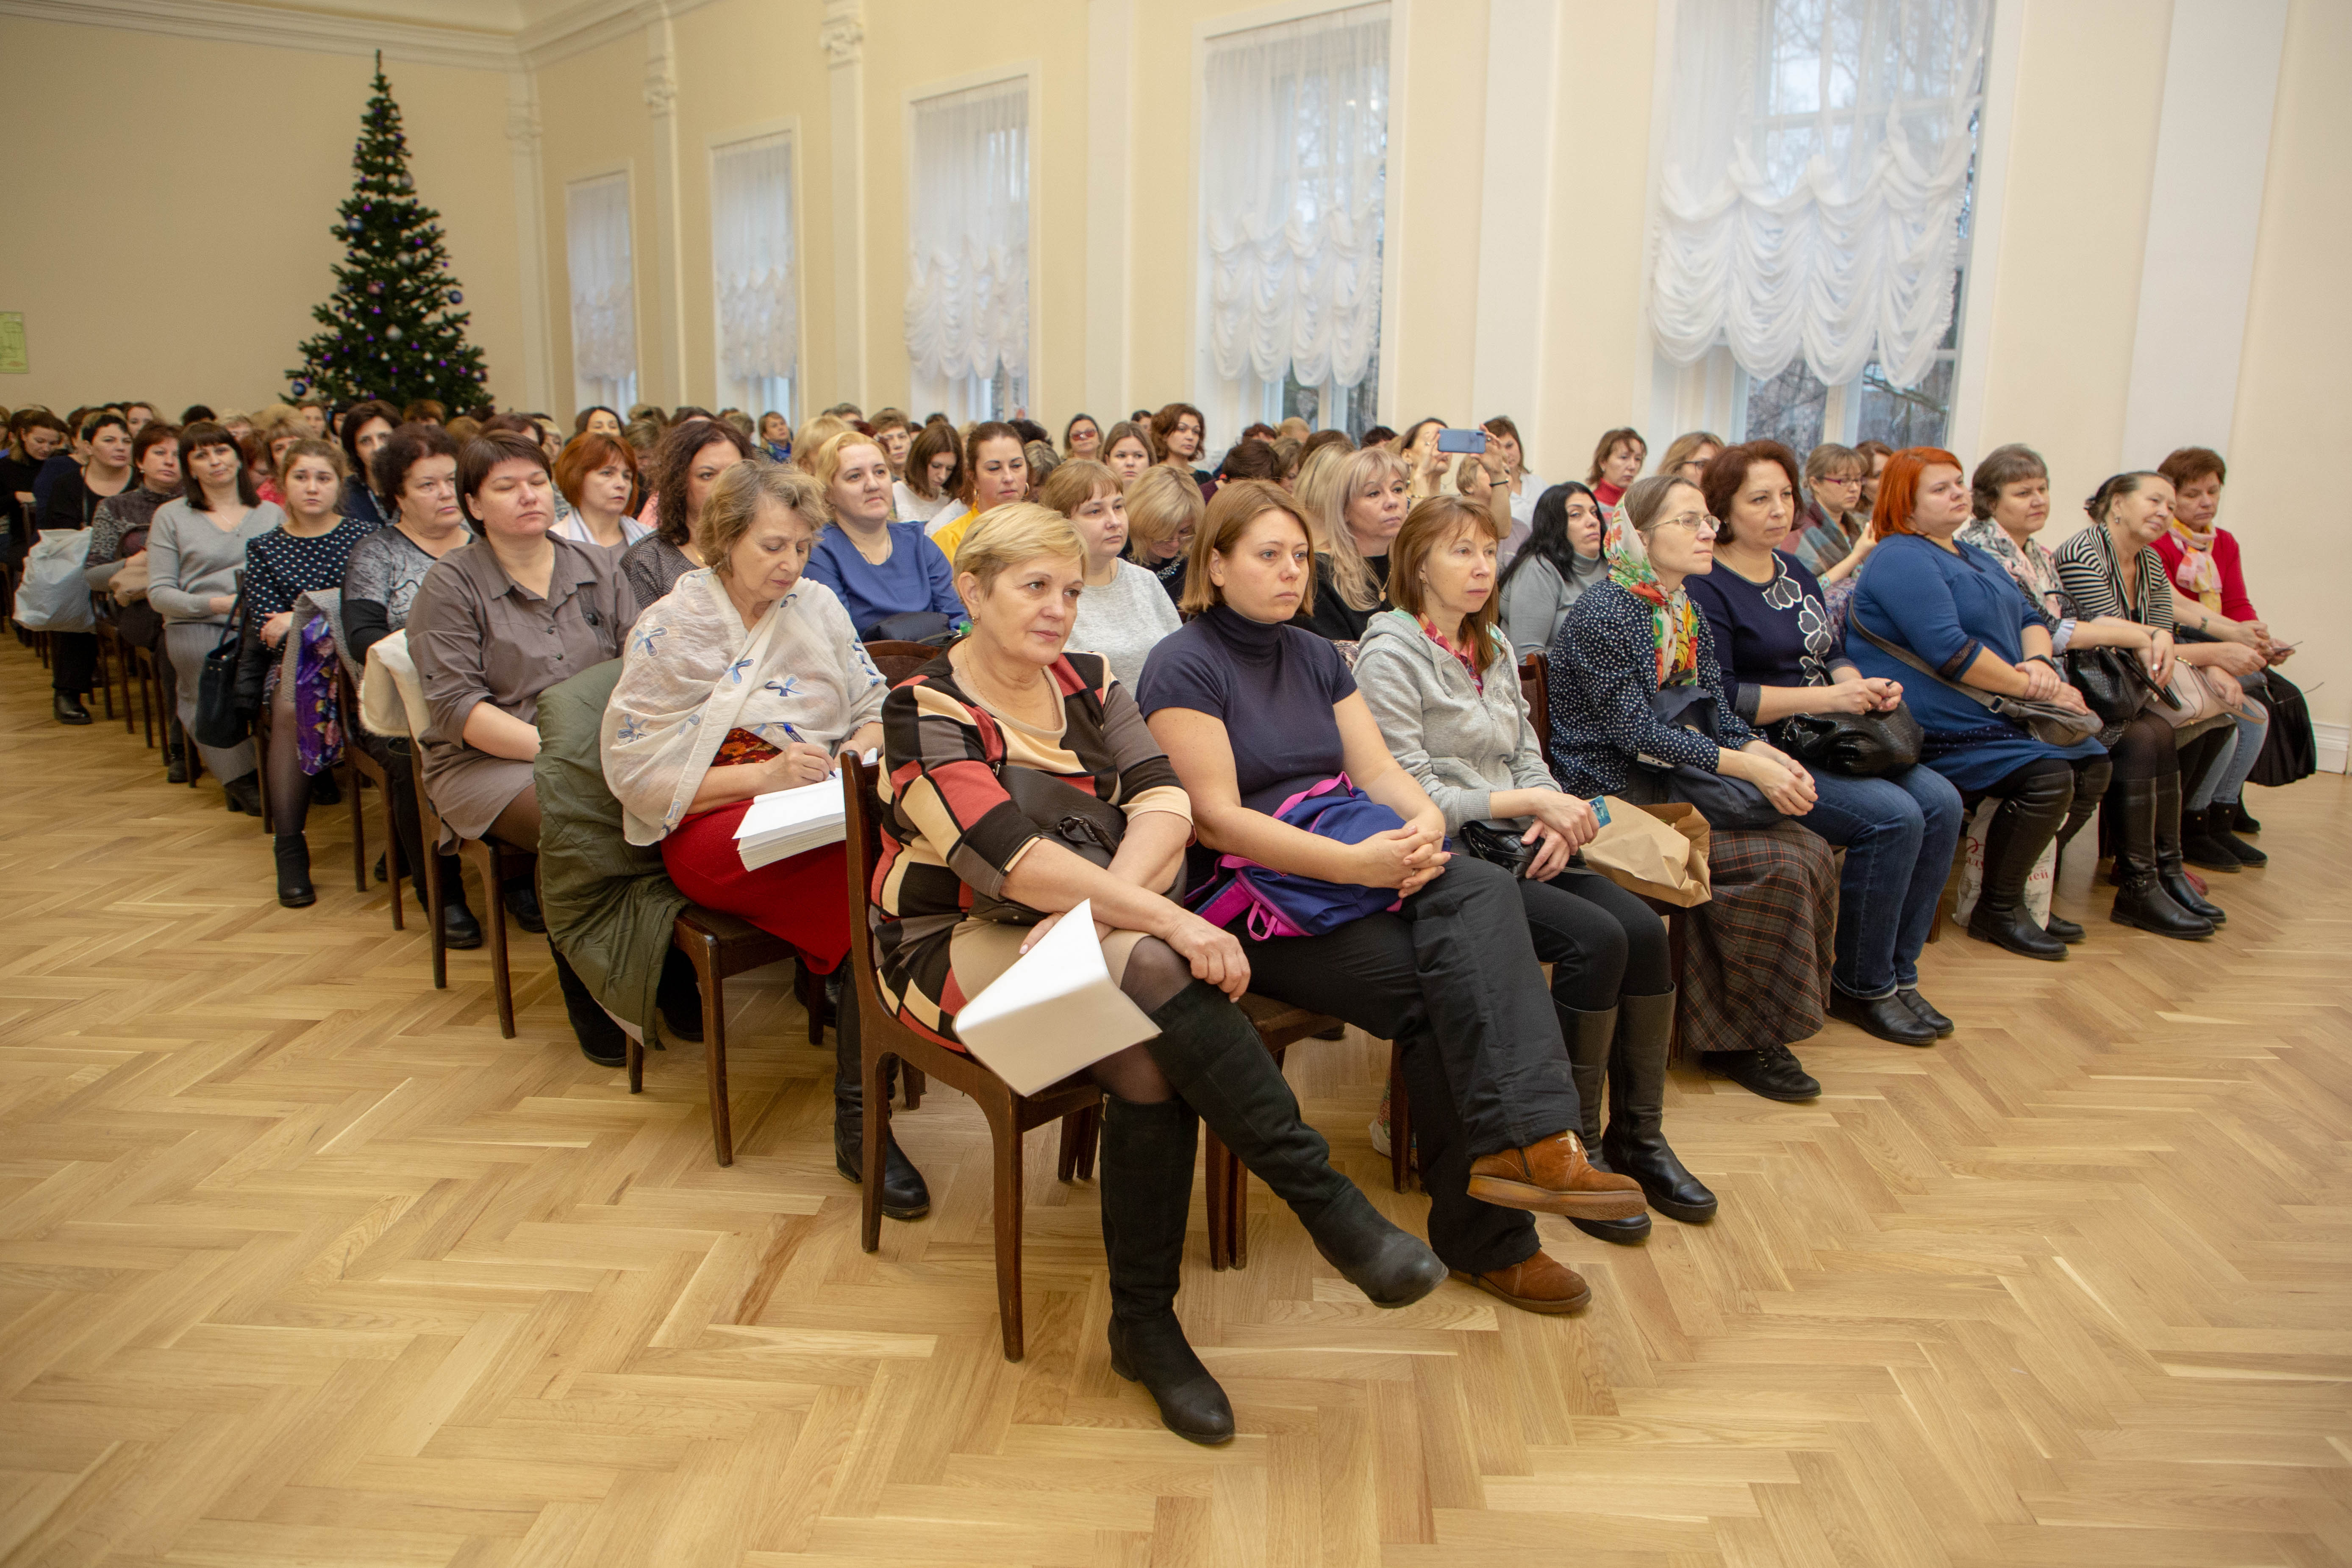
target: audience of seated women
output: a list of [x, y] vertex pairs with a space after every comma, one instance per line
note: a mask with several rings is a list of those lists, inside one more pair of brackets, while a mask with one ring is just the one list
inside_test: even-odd
[[[2270, 739], [2275, 711], [2272, 685], [2288, 685], [2275, 668], [2295, 650], [2273, 638], [2247, 597], [2238, 541], [2215, 522], [2227, 470], [2221, 457], [2209, 448], [2190, 447], [2169, 453], [2157, 470], [2175, 487], [2172, 523], [2154, 542], [2175, 590], [2176, 606], [2186, 597], [2210, 613], [2196, 635], [2241, 644], [2262, 656], [2263, 668], [2232, 674], [2252, 701], [2237, 717], [2236, 743], [2194, 781], [2185, 773], [2184, 840], [2188, 859], [2201, 867], [2224, 870], [2230, 859], [2243, 865], [2265, 865], [2267, 855], [2235, 837], [2234, 828], [2252, 826], [2242, 817], [2242, 791]], [[2308, 743], [2308, 715], [2300, 720]]]
[[619, 558], [619, 570], [637, 605], [649, 605], [666, 595], [678, 577], [704, 563], [696, 556], [693, 530], [701, 504], [719, 477], [732, 465], [753, 458], [750, 442], [730, 424], [707, 419], [679, 421], [664, 437], [651, 462], [654, 494], [651, 500], [653, 531], [626, 547]]
[[1958, 788], [1967, 805], [1989, 795], [2000, 801], [1987, 829], [1979, 891], [1966, 929], [1972, 937], [2029, 957], [2057, 961], [2083, 930], [2052, 912], [2047, 926], [2034, 924], [2026, 905], [2027, 882], [2042, 855], [2079, 830], [2107, 790], [2113, 766], [2095, 733], [2064, 743], [2042, 738], [1972, 694], [2022, 699], [2084, 715], [2087, 707], [2053, 657], [2051, 621], [1990, 556], [1955, 539], [1971, 512], [1969, 488], [1956, 457], [1923, 447], [1893, 455], [1884, 469], [1872, 526], [1877, 540], [1849, 608], [1847, 649], [1864, 675], [1905, 683], [1906, 702], [1924, 730], [1922, 761]]
[[1087, 548], [1086, 587], [1067, 644], [1070, 650], [1101, 655], [1108, 664], [1114, 678], [1132, 692], [1152, 647], [1181, 624], [1173, 601], [1152, 573], [1122, 557], [1129, 541], [1129, 522], [1121, 487], [1108, 467], [1081, 458], [1060, 464], [1041, 489], [1040, 503], [1069, 519]]
[[186, 783], [185, 736], [177, 721], [173, 669], [164, 645], [163, 618], [148, 601], [146, 549], [154, 512], [184, 492], [178, 460], [178, 428], [156, 419], [144, 425], [132, 438], [132, 467], [139, 482], [98, 503], [85, 559], [85, 579], [93, 593], [109, 596], [116, 636], [126, 645], [148, 650], [162, 689], [163, 745], [168, 783]]
[[904, 475], [895, 480], [892, 489], [895, 520], [929, 526], [935, 520], [950, 521], [960, 512], [957, 496], [961, 468], [961, 442], [953, 427], [943, 423], [926, 425], [911, 440]]
[[1505, 568], [1497, 591], [1501, 627], [1518, 657], [1549, 650], [1564, 618], [1579, 596], [1605, 575], [1606, 564], [1601, 553], [1602, 521], [1600, 505], [1590, 486], [1571, 479], [1549, 488], [1537, 499], [1528, 542]]
[[[1441, 1259], [1480, 1289], [1532, 1312], [1572, 1312], [1591, 1299], [1583, 1280], [1543, 1252], [1532, 1212], [1601, 1220], [1635, 1218], [1645, 1207], [1636, 1181], [1592, 1168], [1579, 1133], [1583, 1119], [1557, 1013], [1545, 986], [1524, 903], [1503, 868], [1444, 850], [1445, 817], [1391, 754], [1353, 678], [1333, 646], [1293, 620], [1316, 590], [1315, 550], [1301, 503], [1274, 485], [1242, 480], [1218, 493], [1195, 536], [1185, 608], [1194, 618], [1154, 650], [1139, 687], [1140, 707], [1186, 791], [1203, 856], [1235, 856], [1273, 871], [1353, 889], [1395, 891], [1396, 902], [1320, 934], [1253, 936], [1247, 913], [1232, 918], [1255, 991], [1332, 1016], [1399, 1044], [1430, 1210], [1428, 1237]], [[1281, 814], [1307, 792], [1328, 792], [1341, 775], [1368, 801], [1388, 808], [1402, 825], [1351, 843], [1297, 827]]]
[[399, 411], [387, 402], [369, 399], [343, 412], [337, 435], [346, 459], [346, 479], [341, 502], [343, 513], [380, 526], [392, 522], [397, 509], [392, 498], [379, 494], [373, 487], [373, 457], [401, 424]]
[[[2175, 623], [2200, 627], [2221, 617], [2200, 605], [2179, 607], [2152, 541], [2170, 526], [2174, 492], [2161, 474], [2140, 471], [2112, 476], [2084, 505], [2094, 523], [2068, 539], [2055, 553], [2056, 567], [2070, 601], [2087, 617], [2121, 617], [2146, 628], [2152, 639], [2153, 673], [2159, 683], [2170, 678], [2175, 662], [2196, 669], [2185, 678], [2207, 685], [2232, 714], [2259, 709], [2246, 699], [2233, 677], [2261, 671], [2263, 656], [2240, 642], [2175, 643]], [[2162, 704], [2149, 704], [2107, 742], [2114, 762], [2114, 781], [2105, 799], [2115, 807], [2115, 921], [2188, 941], [2209, 936], [2227, 915], [2189, 882], [2185, 868], [2182, 815], [2186, 784], [2225, 760], [2238, 732], [2231, 721], [2201, 727], [2182, 745]]]
[[[551, 473], [540, 444], [503, 429], [477, 437], [458, 454], [457, 493], [479, 535], [435, 562], [415, 591], [405, 630], [429, 716], [423, 741], [425, 790], [444, 825], [439, 851], [454, 850], [457, 837], [489, 839], [529, 853], [538, 848], [541, 816], [530, 767], [541, 740], [532, 721], [538, 693], [619, 653], [636, 605], [607, 551], [550, 536], [553, 514]], [[625, 1048], [622, 1032], [550, 942], [568, 1015], [584, 1056], [600, 1066], [622, 1066]], [[508, 906], [526, 931], [544, 931], [530, 878], [518, 878], [504, 888]]]
[[[1709, 464], [1702, 489], [1709, 513], [1719, 518], [1711, 571], [1688, 577], [1687, 593], [1706, 621], [1732, 712], [1786, 752], [1794, 749], [1789, 722], [1797, 717], [1882, 714], [1897, 708], [1905, 689], [1899, 681], [1864, 677], [1853, 662], [1812, 571], [1780, 547], [1789, 536], [1796, 507], [1795, 456], [1776, 441], [1759, 441], [1727, 448]], [[1903, 1045], [1927, 1046], [1955, 1028], [1919, 992], [1918, 958], [1935, 921], [1964, 821], [1958, 793], [1941, 774], [1916, 763], [1863, 778], [1820, 766], [1811, 771], [1816, 800], [1798, 820], [1846, 854], [1842, 873], [1828, 1011], [1871, 1034]]]
[[616, 556], [655, 531], [634, 515], [642, 481], [635, 452], [621, 437], [591, 431], [572, 437], [552, 461], [556, 491], [569, 502], [569, 512], [551, 530], [555, 535], [579, 543], [601, 546]]
[[[632, 629], [600, 736], [604, 776], [623, 807], [624, 834], [632, 844], [657, 844], [672, 881], [693, 903], [735, 914], [791, 944], [806, 970], [828, 976], [835, 1025], [835, 1143], [837, 1170], [859, 1180], [863, 1123], [856, 992], [836, 982], [850, 940], [843, 847], [838, 842], [752, 869], [745, 867], [734, 836], [754, 795], [823, 782], [843, 749], [869, 752], [881, 743], [879, 715], [887, 683], [866, 655], [839, 599], [805, 570], [828, 510], [818, 483], [789, 467], [740, 463], [719, 477], [698, 516], [698, 551], [711, 564], [680, 577], [669, 595], [643, 611]], [[929, 1191], [893, 1138], [888, 1144], [882, 1202], [885, 1214], [908, 1220], [929, 1211]]]
[[[1102, 1228], [1110, 1273], [1109, 1352], [1114, 1372], [1146, 1387], [1170, 1429], [1197, 1443], [1223, 1443], [1234, 1432], [1233, 1412], [1221, 1388], [1189, 1346], [1175, 1313], [1196, 1152], [1196, 1117], [1295, 1210], [1321, 1255], [1378, 1305], [1401, 1308], [1435, 1289], [1444, 1273], [1427, 1247], [1389, 1223], [1330, 1163], [1326, 1142], [1302, 1121], [1296, 1100], [1235, 1000], [1253, 984], [1243, 943], [1176, 903], [1192, 824], [1187, 791], [1101, 658], [1063, 649], [1084, 590], [1085, 546], [1066, 519], [1039, 505], [992, 508], [961, 542], [958, 579], [973, 632], [884, 700], [883, 857], [873, 879], [881, 999], [907, 1026], [956, 1049], [955, 1015], [1069, 910], [1088, 902], [1112, 976], [1160, 1033], [1103, 1058], [1090, 1070], [1104, 1090], [1100, 1151]], [[1037, 819], [1055, 796], [1076, 794], [1116, 809], [1118, 843], [1107, 867], [1076, 852]]]
[[832, 524], [817, 542], [806, 570], [810, 578], [826, 586], [841, 603], [858, 636], [870, 639], [918, 640], [947, 632], [962, 615], [947, 560], [916, 521], [890, 521], [891, 484], [884, 455], [873, 438], [848, 430], [828, 441], [814, 458], [812, 476], [821, 487]]
[[951, 561], [963, 532], [987, 510], [1028, 499], [1032, 473], [1022, 436], [1010, 424], [993, 421], [975, 425], [965, 437], [962, 487], [959, 495], [964, 509], [958, 513], [950, 508], [950, 521], [925, 531], [942, 556]]
[[1192, 537], [1206, 506], [1199, 488], [1187, 474], [1154, 466], [1125, 482], [1122, 497], [1129, 531], [1128, 552], [1131, 561], [1154, 577], [1173, 605], [1181, 603], [1188, 577]]
[[[85, 463], [62, 469], [38, 510], [39, 531], [86, 531], [93, 525], [98, 507], [107, 500], [140, 486], [132, 467], [132, 438], [127, 419], [120, 413], [102, 409], [83, 418], [79, 443], [85, 453]], [[99, 652], [94, 632], [62, 630], [49, 633], [54, 717], [62, 724], [85, 725], [93, 721], [83, 702], [93, 689]]]
[[341, 589], [351, 552], [378, 525], [340, 511], [344, 479], [341, 452], [332, 442], [304, 436], [286, 447], [278, 463], [284, 520], [278, 528], [248, 541], [245, 572], [246, 613], [253, 633], [247, 649], [262, 663], [257, 680], [238, 683], [271, 718], [266, 756], [278, 903], [298, 909], [316, 902], [304, 826], [315, 794], [329, 805], [339, 799], [331, 773], [356, 716], [340, 713], [337, 651], [331, 627], [321, 618], [296, 625], [296, 604], [305, 594]]
[[[1662, 1133], [1664, 1081], [1676, 1000], [1665, 931], [1657, 914], [1607, 878], [1569, 861], [1599, 829], [1592, 805], [1562, 791], [1549, 772], [1519, 687], [1517, 658], [1495, 622], [1501, 521], [1465, 497], [1442, 497], [1416, 503], [1393, 544], [1389, 590], [1394, 607], [1371, 616], [1352, 672], [1390, 752], [1440, 811], [1450, 837], [1475, 830], [1519, 846], [1515, 875], [1538, 959], [1552, 966], [1550, 989], [1575, 1077], [1582, 1140], [1595, 1168], [1634, 1176], [1652, 1207], [1690, 1224], [1712, 1218], [1717, 1199], [1677, 1159]], [[1651, 1229], [1646, 1215], [1626, 1219], [1574, 1221], [1603, 1240], [1637, 1242]], [[1601, 1129], [1603, 1079], [1610, 1089], [1609, 1130]]]
[[[259, 500], [236, 440], [218, 424], [199, 423], [183, 427], [179, 439], [179, 460], [184, 478], [184, 496], [157, 509], [148, 535], [149, 600], [165, 622], [165, 644], [174, 668], [176, 709], [182, 726], [193, 735], [204, 658], [238, 631], [232, 619], [248, 542], [281, 525], [285, 514], [278, 505]], [[229, 811], [261, 815], [255, 746], [248, 738], [225, 748], [195, 743], [204, 767], [221, 782]]]
[[[436, 561], [473, 539], [457, 494], [457, 444], [441, 425], [416, 423], [401, 425], [373, 454], [370, 489], [392, 508], [392, 521], [359, 540], [346, 565], [341, 598], [344, 658], [356, 685], [373, 645], [390, 634], [404, 630], [417, 588]], [[427, 908], [425, 853], [440, 853], [424, 845], [408, 737], [385, 737], [355, 724], [352, 736], [384, 772], [392, 799], [393, 831], [420, 907]], [[481, 945], [483, 932], [467, 904], [460, 863], [456, 854], [441, 853], [438, 879], [443, 891], [442, 932], [446, 946], [468, 950]]]
[[1297, 624], [1329, 641], [1359, 641], [1371, 615], [1381, 607], [1387, 577], [1389, 548], [1411, 505], [1412, 479], [1406, 461], [1384, 447], [1370, 447], [1334, 459], [1318, 469], [1313, 484], [1302, 483], [1301, 515], [1315, 517], [1314, 592], [1297, 612]]
[[1646, 460], [1646, 444], [1636, 429], [1619, 427], [1604, 432], [1597, 444], [1586, 479], [1607, 512], [1613, 514], [1625, 491], [1640, 476]]
[[[1641, 805], [1668, 795], [1650, 760], [1711, 772], [1753, 785], [1785, 819], [1767, 828], [1712, 826], [1708, 857], [1711, 899], [1675, 918], [1688, 921], [1678, 1025], [1706, 1068], [1767, 1099], [1791, 1101], [1813, 1099], [1821, 1089], [1788, 1047], [1820, 1029], [1832, 952], [1835, 874], [1826, 843], [1791, 820], [1812, 810], [1817, 797], [1810, 772], [1755, 733], [1730, 706], [1708, 625], [1687, 596], [1686, 580], [1709, 571], [1717, 524], [1698, 488], [1673, 476], [1656, 476], [1628, 489], [1604, 538], [1610, 574], [1575, 602], [1548, 657], [1551, 771], [1566, 790], [1583, 798], [1612, 794]], [[1661, 716], [1661, 692], [1675, 702], [1694, 700], [1682, 717]], [[1691, 711], [1712, 722], [1693, 725]]]

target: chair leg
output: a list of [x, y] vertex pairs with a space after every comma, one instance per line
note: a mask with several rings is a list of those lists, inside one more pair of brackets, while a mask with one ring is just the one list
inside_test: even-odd
[[483, 921], [488, 935], [494, 994], [497, 1002], [502, 1038], [516, 1037], [509, 964], [507, 921], [498, 856], [495, 847], [477, 840], [465, 840], [466, 858], [474, 861], [484, 880], [486, 910]]
[[877, 1251], [882, 1215], [880, 1202], [890, 1110], [887, 1090], [887, 1055], [877, 1043], [878, 1029], [862, 1028], [860, 1069], [863, 1089], [861, 1169], [861, 1247], [867, 1253]]
[[[991, 1094], [982, 1104], [991, 1124], [994, 1172], [993, 1218], [998, 1289], [1004, 1359], [1014, 1363], [1023, 1360], [1025, 1350], [1022, 1282], [1023, 1202], [1023, 1141], [1018, 1129], [1010, 1091], [999, 1089], [1002, 1099]], [[878, 1183], [878, 1169], [871, 1176]]]
[[629, 1094], [639, 1094], [643, 1092], [643, 1079], [644, 1048], [641, 1039], [625, 1033], [625, 1052]]
[[926, 1077], [919, 1070], [902, 1062], [900, 1071], [905, 1108], [910, 1111], [919, 1109], [926, 1086]]
[[[421, 880], [425, 875], [423, 868], [405, 866], [400, 840], [395, 830], [394, 793], [388, 773], [378, 790], [383, 836], [386, 846], [385, 854], [392, 922], [395, 931], [404, 930], [402, 886], [404, 872], [408, 877]], [[435, 858], [428, 848], [425, 858]], [[437, 918], [436, 923], [437, 942]]]
[[1204, 1130], [1205, 1207], [1212, 1270], [1222, 1271], [1232, 1267], [1231, 1216], [1227, 1186], [1230, 1174], [1224, 1157], [1227, 1150], [1214, 1132]]
[[[362, 793], [362, 774], [357, 760], [356, 742], [347, 739], [346, 743], [351, 760], [349, 769], [349, 815], [356, 891], [362, 895], [369, 891], [368, 868], [365, 854], [366, 835]], [[390, 852], [387, 847], [387, 869]]]
[[1392, 1043], [1389, 1074], [1390, 1138], [1392, 1190], [1401, 1194], [1409, 1191], [1411, 1184], [1412, 1118], [1409, 1098], [1402, 1073], [1402, 1044]]
[[699, 937], [690, 945], [688, 955], [696, 972], [702, 1007], [707, 1079], [715, 1159], [720, 1166], [731, 1166], [734, 1158], [731, 1131], [731, 1112], [727, 1071], [723, 986], [716, 942], [709, 937]]
[[1249, 1173], [1238, 1156], [1220, 1142], [1213, 1152], [1222, 1156], [1226, 1167], [1224, 1184], [1225, 1205], [1224, 1223], [1227, 1234], [1228, 1268], [1243, 1269], [1248, 1267], [1248, 1247], [1247, 1227]]
[[1093, 1165], [1093, 1142], [1099, 1116], [1099, 1108], [1089, 1106], [1066, 1115], [1060, 1121], [1057, 1157], [1057, 1178], [1063, 1182], [1091, 1177]]

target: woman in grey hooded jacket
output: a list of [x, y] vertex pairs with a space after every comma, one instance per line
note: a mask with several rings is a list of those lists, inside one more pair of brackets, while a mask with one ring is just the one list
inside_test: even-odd
[[[1652, 1206], [1689, 1223], [1711, 1218], [1717, 1199], [1679, 1161], [1662, 1135], [1664, 1087], [1675, 999], [1665, 933], [1658, 916], [1632, 893], [1569, 860], [1600, 826], [1591, 805], [1563, 793], [1549, 770], [1520, 691], [1512, 647], [1495, 624], [1499, 531], [1487, 511], [1446, 496], [1417, 503], [1391, 544], [1388, 593], [1395, 606], [1370, 618], [1353, 674], [1391, 752], [1443, 813], [1451, 836], [1477, 822], [1524, 845], [1519, 885], [1538, 956], [1553, 966], [1552, 992], [1574, 1070], [1589, 1155], [1639, 1181]], [[1601, 1239], [1633, 1243], [1648, 1234], [1647, 1215], [1623, 1221], [1571, 1221]], [[1601, 1088], [1607, 1079], [1610, 1109], [1606, 1136], [1601, 1131]]]

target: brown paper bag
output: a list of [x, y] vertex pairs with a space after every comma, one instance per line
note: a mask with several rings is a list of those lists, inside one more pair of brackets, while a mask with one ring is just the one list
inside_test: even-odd
[[1709, 826], [1696, 806], [1681, 802], [1640, 806], [1612, 796], [1605, 797], [1611, 819], [1581, 850], [1586, 865], [1630, 891], [1686, 909], [1711, 899], [1707, 856], [1710, 840]]

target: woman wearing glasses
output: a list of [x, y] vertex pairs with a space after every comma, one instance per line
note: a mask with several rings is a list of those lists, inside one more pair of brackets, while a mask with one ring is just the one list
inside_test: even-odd
[[[1805, 816], [1818, 799], [1810, 772], [1755, 734], [1729, 702], [1708, 626], [1684, 590], [1686, 578], [1712, 571], [1717, 524], [1699, 489], [1675, 476], [1654, 476], [1626, 489], [1605, 538], [1609, 576], [1577, 599], [1549, 654], [1552, 771], [1565, 789], [1580, 798], [1642, 789], [1636, 758], [1693, 767], [1752, 783], [1787, 818]], [[1821, 1089], [1787, 1047], [1822, 1027], [1832, 952], [1836, 876], [1826, 842], [1786, 819], [1767, 829], [1713, 829], [1708, 857], [1712, 898], [1691, 910], [1677, 1025], [1708, 1068], [1769, 1100], [1794, 1101], [1814, 1098]], [[1713, 703], [1711, 734], [1660, 718], [1654, 703], [1662, 689], [1688, 686]]]

